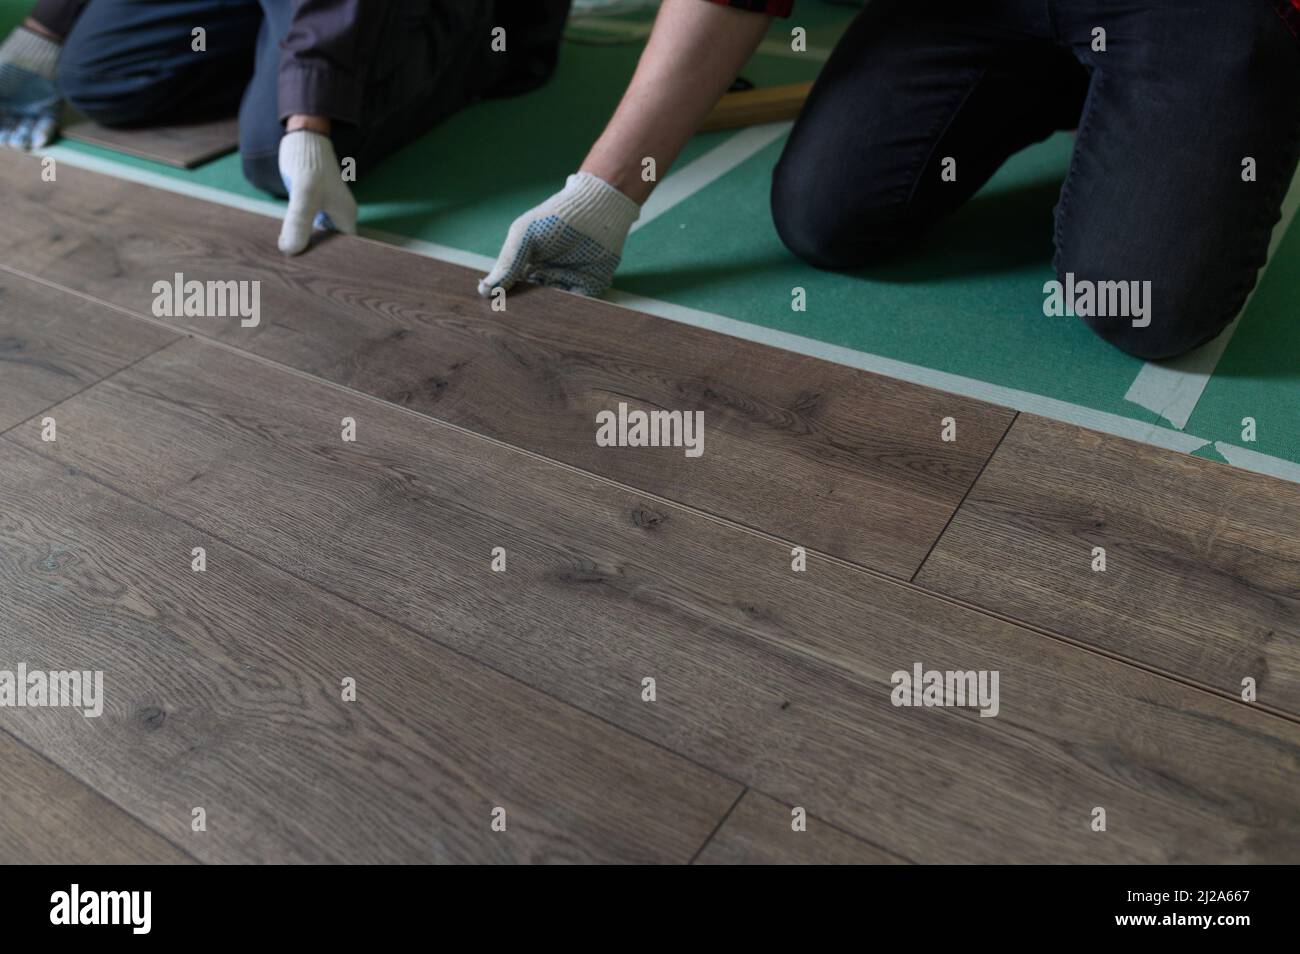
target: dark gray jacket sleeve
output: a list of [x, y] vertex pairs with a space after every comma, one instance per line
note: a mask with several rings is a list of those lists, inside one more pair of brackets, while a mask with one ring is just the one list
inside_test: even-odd
[[60, 38], [66, 38], [71, 30], [73, 24], [89, 0], [38, 0], [30, 15], [32, 19]]
[[376, 48], [383, 25], [393, 13], [393, 0], [294, 0], [292, 22], [281, 47], [282, 54], [278, 79], [278, 106], [281, 120], [294, 113], [325, 115], [341, 122], [358, 122], [367, 71], [383, 53]]
[[[394, 14], [394, 0], [293, 0], [290, 26], [282, 43], [278, 82], [278, 106], [281, 120], [294, 113], [325, 115], [342, 122], [357, 123], [367, 72], [382, 53], [377, 47], [386, 20]], [[88, 0], [38, 0], [30, 16], [59, 37], [66, 37]]]

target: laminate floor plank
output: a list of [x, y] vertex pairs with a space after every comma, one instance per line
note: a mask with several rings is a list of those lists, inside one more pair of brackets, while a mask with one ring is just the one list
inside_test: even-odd
[[[205, 862], [687, 862], [741, 792], [737, 785], [368, 612], [308, 585], [38, 455], [5, 442], [0, 474], [0, 669], [102, 671], [105, 711], [96, 719], [67, 708], [0, 707], [1, 726]], [[42, 785], [41, 767], [5, 762], [5, 798], [15, 773], [20, 792]], [[75, 852], [83, 846], [59, 843], [58, 812], [42, 819], [58, 851]], [[121, 855], [133, 835], [128, 825], [100, 845]], [[119, 418], [108, 434], [129, 449], [132, 426]], [[192, 548], [205, 549], [206, 570], [192, 571]], [[191, 830], [194, 808], [204, 809], [206, 831]], [[505, 809], [505, 832], [491, 829], [496, 807]], [[355, 680], [355, 702], [343, 699], [346, 679]], [[70, 828], [62, 837], [76, 841], [84, 833]], [[13, 838], [0, 827], [0, 848]]]
[[98, 380], [126, 366], [178, 337], [161, 329], [67, 295], [54, 294], [40, 284], [0, 271], [0, 431], [7, 430]]
[[[916, 583], [1240, 698], [1246, 679], [1253, 680], [1258, 703], [1300, 716], [1300, 486], [1223, 465], [1024, 414], [1020, 416], [917, 577]], [[1105, 572], [1093, 570], [1097, 546], [1105, 550]]]
[[[55, 189], [40, 180], [30, 159], [0, 155], [0, 186], [15, 212], [0, 223], [0, 250], [6, 263], [145, 316], [153, 315], [155, 280], [260, 281], [260, 324], [244, 328], [236, 318], [181, 318], [174, 325], [575, 466], [899, 577], [910, 579], [1014, 416], [1012, 411], [540, 287], [509, 295], [505, 313], [476, 296], [477, 273], [362, 239], [332, 236], [303, 256], [286, 258], [275, 253], [276, 221], [64, 166]], [[703, 455], [687, 458], [682, 447], [610, 448], [596, 446], [596, 414], [624, 403], [632, 410], [703, 411]], [[957, 441], [941, 439], [947, 417], [956, 422]]]
[[75, 113], [64, 126], [61, 134], [67, 138], [180, 168], [193, 168], [234, 151], [238, 146], [238, 120], [233, 117], [189, 123], [131, 128], [108, 127]]
[[792, 827], [794, 806], [789, 806], [750, 789], [745, 792], [740, 801], [698, 857], [696, 864], [899, 864], [901, 859], [862, 840], [831, 827], [815, 817], [806, 816], [806, 828], [798, 832]]
[[[1300, 725], [1072, 646], [836, 561], [812, 558], [805, 572], [792, 572], [789, 546], [425, 418], [191, 339], [172, 346], [58, 407], [61, 440], [50, 446], [20, 432], [5, 439], [99, 478], [225, 541], [633, 733], [912, 861], [1293, 861], [1300, 849], [1300, 805], [1294, 797]], [[998, 671], [1001, 689], [997, 717], [984, 719], [974, 708], [897, 707], [891, 701], [893, 673], [925, 669]], [[1105, 833], [1090, 829], [1098, 806], [1108, 813]], [[355, 442], [340, 440], [343, 418], [355, 422]], [[506, 560], [504, 573], [491, 570], [495, 547]], [[655, 701], [642, 697], [653, 678]]]
[[194, 860], [94, 791], [8, 734], [0, 730], [0, 764], [3, 768], [3, 792], [0, 796], [0, 864], [192, 864]]

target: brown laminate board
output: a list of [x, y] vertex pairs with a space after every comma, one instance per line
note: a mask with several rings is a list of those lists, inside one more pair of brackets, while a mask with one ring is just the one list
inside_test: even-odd
[[[917, 577], [917, 583], [1239, 697], [1246, 678], [1254, 680], [1259, 703], [1300, 716], [1300, 487], [1291, 483], [1037, 417], [1020, 416]], [[1105, 548], [1106, 570], [1094, 572], [1094, 547]]]
[[749, 789], [696, 859], [696, 864], [898, 864], [903, 860], [854, 836], [844, 833], [805, 813], [806, 828], [795, 831], [794, 807]]
[[125, 128], [108, 127], [78, 114], [72, 114], [64, 126], [61, 134], [67, 138], [180, 168], [192, 168], [234, 151], [238, 146], [238, 120], [233, 117], [189, 123]]
[[[687, 862], [741, 792], [739, 786], [269, 566], [8, 442], [0, 468], [0, 669], [103, 671], [104, 713], [96, 719], [66, 708], [0, 708], [1, 726], [206, 862]], [[190, 830], [194, 807], [206, 811], [207, 831]], [[190, 569], [194, 546], [205, 549], [205, 572]], [[506, 810], [504, 833], [490, 828], [498, 805]], [[355, 702], [342, 699], [344, 679], [355, 679]]]
[[[15, 212], [0, 222], [0, 261], [147, 316], [153, 314], [155, 280], [260, 281], [260, 324], [244, 328], [237, 318], [179, 318], [175, 325], [576, 466], [900, 577], [911, 577], [1014, 416], [1012, 411], [552, 290], [535, 287], [509, 297], [505, 313], [475, 295], [476, 272], [360, 239], [332, 237], [302, 256], [288, 259], [275, 252], [276, 221], [71, 168], [61, 168], [56, 189], [42, 182], [28, 159], [0, 155], [0, 187]], [[596, 446], [596, 414], [625, 402], [630, 408], [704, 412], [704, 455], [688, 459], [681, 447], [614, 449]], [[957, 441], [941, 440], [944, 418], [957, 420]]]
[[[837, 562], [812, 557], [806, 572], [791, 572], [789, 546], [390, 406], [190, 338], [58, 406], [61, 441], [46, 445], [25, 430], [4, 438], [104, 480], [226, 541], [634, 733], [913, 861], [1293, 861], [1300, 850], [1300, 805], [1295, 798], [1300, 725], [1135, 668]], [[984, 719], [972, 708], [895, 707], [890, 677], [918, 663], [927, 669], [998, 671], [1001, 689], [998, 716]], [[1105, 833], [1090, 828], [1097, 806], [1108, 812]], [[344, 417], [356, 421], [356, 441], [340, 440]], [[505, 572], [490, 569], [495, 546], [505, 550]], [[646, 678], [656, 680], [655, 701], [642, 700]]]
[[6, 733], [0, 730], [0, 764], [3, 768], [3, 790], [0, 794], [0, 864], [190, 864], [194, 861], [158, 834], [150, 830], [89, 787]]
[[177, 338], [157, 327], [70, 296], [53, 293], [43, 286], [0, 271], [0, 432], [15, 425]]

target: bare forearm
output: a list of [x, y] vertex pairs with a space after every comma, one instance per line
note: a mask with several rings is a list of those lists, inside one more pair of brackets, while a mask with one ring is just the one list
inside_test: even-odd
[[657, 176], [666, 171], [758, 46], [772, 17], [697, 0], [665, 0], [632, 80], [611, 120], [580, 168], [605, 180], [639, 203], [645, 201], [657, 182], [643, 179], [643, 159], [654, 158]]

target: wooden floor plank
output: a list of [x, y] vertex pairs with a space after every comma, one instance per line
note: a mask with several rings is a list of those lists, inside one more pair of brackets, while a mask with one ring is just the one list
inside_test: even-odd
[[806, 827], [798, 832], [792, 827], [794, 806], [789, 806], [749, 789], [697, 859], [699, 864], [899, 864], [901, 859], [862, 840], [831, 827], [815, 817], [806, 817]]
[[[1300, 486], [1038, 417], [1021, 415], [916, 579], [918, 583], [1240, 698], [1245, 678], [1254, 680], [1258, 703], [1300, 716]], [[1105, 548], [1106, 571], [1093, 570], [1095, 547]]]
[[[0, 155], [0, 181], [15, 212], [0, 222], [0, 260], [142, 314], [152, 315], [154, 282], [182, 274], [188, 280], [260, 280], [261, 324], [247, 329], [234, 319], [181, 318], [176, 325], [579, 467], [903, 578], [913, 575], [1013, 417], [1011, 411], [548, 289], [511, 294], [505, 313], [476, 297], [476, 273], [360, 239], [332, 237], [304, 256], [288, 259], [273, 253], [277, 224], [270, 219], [62, 166], [56, 190], [40, 181], [28, 159]], [[610, 449], [596, 446], [596, 413], [628, 407], [704, 412], [704, 456], [688, 459], [681, 448]], [[948, 416], [956, 421], [957, 441], [940, 439]]]
[[[686, 862], [740, 793], [736, 785], [367, 612], [313, 588], [12, 444], [5, 444], [0, 473], [0, 668], [102, 670], [106, 704], [98, 719], [64, 708], [0, 708], [0, 725], [203, 860], [217, 862]], [[106, 851], [132, 835], [125, 827], [103, 837]], [[191, 571], [192, 547], [205, 549], [206, 571]], [[206, 812], [206, 832], [191, 831], [193, 808]], [[506, 831], [492, 831], [492, 812], [505, 808]], [[343, 679], [355, 679], [356, 701], [343, 701]], [[128, 444], [131, 426], [120, 421], [114, 432]]]
[[63, 771], [7, 733], [0, 730], [0, 764], [3, 768], [3, 793], [0, 797], [0, 864], [190, 864], [194, 861], [162, 837], [144, 826], [83, 783]]
[[[383, 404], [189, 339], [59, 406], [59, 444], [42, 445], [27, 433], [5, 438], [96, 475], [229, 542], [624, 728], [912, 861], [1253, 861], [1293, 859], [1300, 848], [1300, 806], [1294, 796], [1300, 726], [1139, 670], [836, 562], [813, 559], [805, 573], [791, 572], [789, 547]], [[894, 707], [891, 676], [920, 662], [927, 669], [998, 670], [1002, 691], [998, 717], [982, 719], [974, 709]], [[339, 440], [343, 417], [355, 418], [357, 441]], [[506, 572], [489, 568], [497, 546], [507, 552]], [[1105, 833], [1090, 828], [1097, 807], [1108, 812]], [[645, 678], [656, 679], [657, 699], [642, 701]]]
[[98, 380], [126, 366], [178, 337], [158, 328], [67, 295], [53, 295], [43, 286], [0, 271], [0, 432], [14, 426]]
[[66, 138], [180, 168], [192, 168], [234, 151], [238, 145], [238, 120], [234, 117], [181, 124], [127, 128], [108, 127], [75, 113], [63, 127], [62, 134]]

